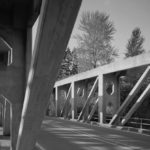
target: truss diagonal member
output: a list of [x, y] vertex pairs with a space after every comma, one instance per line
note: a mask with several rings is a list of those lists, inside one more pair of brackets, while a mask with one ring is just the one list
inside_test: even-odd
[[130, 92], [129, 94], [121, 106], [115, 114], [111, 120], [109, 124], [111, 124], [109, 125], [115, 124], [115, 123], [122, 114], [126, 107], [130, 104], [134, 97], [138, 92], [140, 89], [143, 82], [149, 74], [150, 70], [150, 66], [148, 66], [142, 75], [133, 88]]
[[98, 97], [97, 100], [96, 100], [92, 109], [88, 117], [87, 121], [90, 121], [94, 114], [98, 105], [98, 99], [99, 101]]
[[69, 105], [67, 101], [67, 106], [64, 108], [68, 110], [67, 111], [65, 115], [65, 118], [69, 118], [70, 114], [71, 115], [73, 120], [75, 117], [75, 110], [74, 109], [76, 108], [73, 108], [77, 106], [75, 106], [76, 104], [75, 103], [75, 99], [74, 98], [78, 95], [79, 95], [83, 92], [83, 88], [77, 88], [77, 89], [73, 87], [75, 86], [71, 83], [72, 88], [71, 86], [71, 92], [67, 94], [71, 94], [69, 96], [69, 98], [72, 104], [69, 103]]
[[91, 90], [90, 91], [90, 92], [84, 105], [82, 110], [81, 110], [80, 114], [78, 118], [78, 120], [82, 120], [81, 119], [83, 116], [90, 101], [91, 96], [92, 97], [96, 90], [98, 86], [98, 77], [97, 77]]
[[69, 100], [70, 100], [71, 96], [71, 90], [72, 86], [70, 85], [69, 89], [67, 94], [65, 103], [60, 115], [62, 117], [64, 113]]
[[125, 125], [130, 118], [136, 110], [137, 110], [144, 100], [149, 93], [150, 91], [150, 84], [149, 84], [138, 99], [137, 100], [136, 102], [129, 111], [126, 116], [122, 119], [121, 124], [121, 125]]

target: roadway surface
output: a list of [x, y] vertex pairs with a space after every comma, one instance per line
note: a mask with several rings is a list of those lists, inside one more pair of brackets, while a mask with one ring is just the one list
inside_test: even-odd
[[38, 137], [38, 139], [36, 145], [36, 149], [41, 150], [150, 150], [150, 136], [142, 135], [135, 133], [131, 133], [114, 129], [105, 128], [103, 127], [91, 126], [91, 125], [78, 122], [71, 121], [59, 119], [60, 118], [46, 118], [43, 122], [42, 129]]

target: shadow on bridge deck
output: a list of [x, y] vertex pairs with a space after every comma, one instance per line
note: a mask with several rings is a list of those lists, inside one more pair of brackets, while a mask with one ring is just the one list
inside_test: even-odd
[[149, 136], [146, 136], [138, 134], [127, 132], [120, 131], [118, 130], [100, 127], [95, 126], [91, 126], [91, 125], [73, 121], [65, 120], [58, 118], [52, 118], [50, 117], [45, 119], [43, 122], [41, 133], [39, 134], [36, 146], [38, 150], [61, 150], [59, 149], [68, 150], [148, 150], [150, 149]]

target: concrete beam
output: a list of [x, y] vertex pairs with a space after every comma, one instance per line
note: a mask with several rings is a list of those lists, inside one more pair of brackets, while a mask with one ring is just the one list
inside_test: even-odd
[[71, 89], [71, 113], [72, 119], [75, 119], [75, 92], [76, 94], [75, 87], [75, 83], [73, 81], [71, 84], [72, 88]]
[[97, 68], [93, 69], [92, 70], [81, 73], [67, 78], [56, 82], [54, 86], [54, 87], [57, 86], [62, 86], [66, 84], [68, 84], [72, 82], [76, 82], [81, 80], [88, 79], [93, 77], [97, 77], [100, 73], [103, 74], [107, 74], [115, 72], [117, 72], [130, 69], [133, 68], [149, 65], [150, 63], [150, 58], [149, 60], [150, 54], [150, 52], [143, 54], [133, 57], [125, 59], [124, 59], [121, 61], [117, 61], [107, 65], [101, 66]]
[[32, 150], [35, 145], [37, 135], [39, 131], [45, 112], [46, 107], [56, 79], [58, 70], [60, 64], [70, 36], [81, 2], [81, 0], [43, 0], [42, 3], [41, 12], [39, 20], [39, 29], [37, 34], [37, 38], [35, 44], [35, 50], [33, 56], [33, 60], [32, 60], [28, 79], [28, 83], [23, 107], [22, 116], [20, 125], [19, 134], [17, 145], [17, 150]]

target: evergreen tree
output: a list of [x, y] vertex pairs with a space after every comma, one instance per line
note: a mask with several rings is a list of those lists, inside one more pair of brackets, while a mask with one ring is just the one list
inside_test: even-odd
[[141, 35], [141, 31], [140, 28], [135, 28], [132, 32], [131, 38], [129, 40], [126, 48], [127, 48], [125, 55], [127, 57], [132, 57], [140, 54], [144, 52], [145, 50], [143, 48], [144, 37]]
[[68, 47], [66, 51], [65, 50], [65, 55], [63, 60], [62, 61], [59, 71], [58, 75], [58, 79], [62, 79], [72, 75], [77, 74], [77, 69], [78, 71], [77, 67], [77, 63], [74, 61], [73, 52], [72, 53]]

